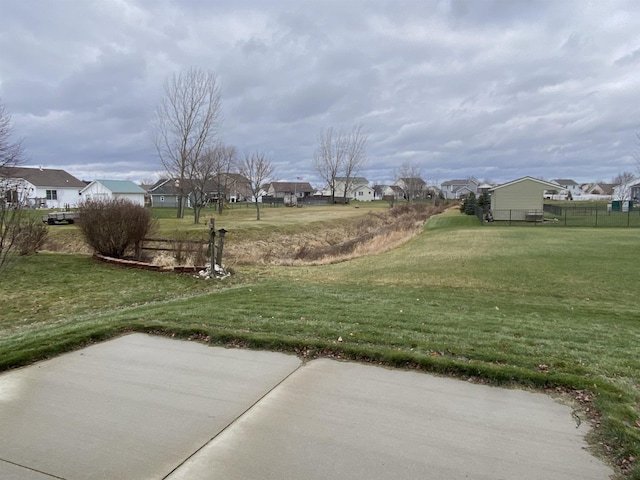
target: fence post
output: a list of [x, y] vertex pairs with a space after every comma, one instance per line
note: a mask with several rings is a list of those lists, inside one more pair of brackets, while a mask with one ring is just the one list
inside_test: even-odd
[[597, 228], [598, 224], [598, 209], [596, 205], [595, 207], [595, 225]]
[[564, 212], [564, 225], [566, 228], [567, 224], [567, 213], [568, 209], [566, 207], [562, 207], [562, 208]]
[[215, 223], [214, 218], [210, 218], [209, 228], [210, 228], [209, 242], [210, 258], [210, 274], [212, 277], [215, 273]]
[[628, 203], [627, 214], [628, 212], [627, 219], [627, 227], [631, 226], [630, 225], [630, 216], [632, 207], [631, 206], [631, 202]]
[[219, 230], [220, 236], [218, 241], [217, 254], [217, 264], [222, 267], [222, 255], [224, 244], [224, 238], [227, 231], [223, 228]]

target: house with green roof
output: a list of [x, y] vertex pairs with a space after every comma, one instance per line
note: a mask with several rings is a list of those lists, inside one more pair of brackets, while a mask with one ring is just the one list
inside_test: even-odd
[[121, 180], [95, 180], [80, 191], [80, 195], [83, 201], [96, 200], [102, 200], [123, 199], [128, 200], [135, 204], [145, 206], [145, 196], [146, 192], [143, 188], [131, 181]]

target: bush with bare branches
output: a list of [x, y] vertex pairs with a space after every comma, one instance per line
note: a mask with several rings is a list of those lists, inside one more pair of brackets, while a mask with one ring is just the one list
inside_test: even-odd
[[112, 199], [108, 200], [89, 200], [82, 203], [79, 208], [79, 226], [85, 240], [97, 253], [114, 258], [123, 258], [128, 253], [132, 253], [136, 258], [140, 258], [143, 239], [151, 233], [156, 228], [156, 221], [152, 218], [150, 210], [124, 199]]
[[46, 225], [37, 219], [32, 218], [27, 220], [23, 220], [18, 226], [16, 234], [16, 245], [18, 254], [22, 256], [34, 254], [42, 248], [47, 239], [48, 229]]

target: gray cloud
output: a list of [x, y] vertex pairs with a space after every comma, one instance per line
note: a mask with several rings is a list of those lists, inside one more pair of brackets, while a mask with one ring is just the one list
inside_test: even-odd
[[163, 81], [172, 74], [193, 66], [216, 72], [221, 82], [224, 120], [220, 136], [240, 150], [260, 149], [272, 156], [280, 179], [304, 178], [317, 184], [311, 160], [320, 129], [362, 123], [369, 134], [369, 166], [364, 174], [372, 181], [390, 181], [403, 161], [411, 161], [421, 168], [424, 178], [439, 181], [472, 175], [503, 182], [528, 174], [545, 178], [570, 177], [578, 181], [607, 180], [622, 170], [635, 170], [636, 134], [640, 127], [636, 113], [640, 92], [637, 68], [640, 55], [640, 8], [634, 0], [587, 3], [580, 1], [451, 0], [418, 2], [375, 1], [219, 1], [136, 0], [85, 2], [73, 0], [3, 0], [0, 20], [0, 97], [14, 119], [16, 132], [23, 137], [32, 164], [66, 169], [81, 178], [103, 177], [149, 179], [161, 169], [149, 133], [149, 124], [162, 97]]

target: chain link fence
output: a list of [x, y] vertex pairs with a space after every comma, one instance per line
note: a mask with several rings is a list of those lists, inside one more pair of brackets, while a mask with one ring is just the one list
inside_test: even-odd
[[564, 206], [545, 204], [542, 210], [528, 209], [504, 209], [485, 212], [480, 208], [476, 207], [476, 215], [482, 223], [489, 224], [542, 226], [585, 227], [640, 227], [640, 209], [630, 202], [625, 205], [621, 203], [617, 205], [598, 205], [582, 206], [578, 205]]

